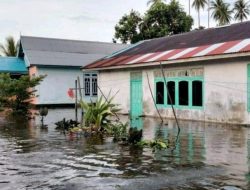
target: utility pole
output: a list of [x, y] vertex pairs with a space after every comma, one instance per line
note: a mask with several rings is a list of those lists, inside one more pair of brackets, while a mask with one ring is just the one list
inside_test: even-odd
[[210, 0], [207, 1], [208, 5], [208, 28], [210, 28]]
[[77, 84], [77, 80], [75, 80], [75, 121], [78, 122], [78, 105], [77, 100], [78, 102], [77, 98], [77, 94], [78, 94], [77, 90], [78, 86]]
[[191, 4], [190, 0], [189, 1], [189, 17], [191, 14], [191, 5], [190, 2]]

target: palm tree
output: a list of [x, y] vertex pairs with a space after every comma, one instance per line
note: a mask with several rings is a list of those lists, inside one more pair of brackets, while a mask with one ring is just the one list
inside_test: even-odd
[[249, 2], [247, 2], [244, 0], [237, 0], [234, 5], [234, 7], [233, 11], [235, 12], [234, 19], [240, 21], [241, 23], [244, 19], [248, 19], [247, 18], [250, 13], [250, 7]]
[[6, 43], [5, 45], [1, 44], [0, 45], [0, 51], [1, 51], [3, 55], [8, 56], [16, 56], [18, 48], [18, 44], [12, 36], [10, 36], [6, 38]]
[[217, 21], [219, 26], [225, 25], [230, 23], [230, 22], [232, 18], [231, 14], [232, 12], [232, 10], [230, 10], [230, 4], [226, 3], [222, 0], [214, 0], [216, 1], [212, 1], [210, 9], [212, 9], [213, 10], [212, 15], [213, 18]]
[[193, 7], [197, 10], [198, 14], [198, 28], [200, 28], [200, 11], [201, 7], [203, 10], [206, 4], [207, 4], [207, 0], [194, 0], [192, 6]]
[[151, 5], [149, 4], [156, 5], [154, 4], [165, 2], [165, 0], [148, 0], [147, 5]]

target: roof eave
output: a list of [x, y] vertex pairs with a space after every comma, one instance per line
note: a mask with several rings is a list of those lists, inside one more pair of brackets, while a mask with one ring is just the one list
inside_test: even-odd
[[38, 67], [51, 68], [72, 68], [79, 69], [80, 71], [81, 66], [67, 65], [52, 65], [38, 64], [30, 64], [29, 68], [30, 67], [34, 66]]
[[[223, 54], [219, 55], [215, 55], [207, 56], [197, 57], [182, 59], [173, 60], [161, 61], [162, 65], [176, 64], [183, 63], [196, 62], [205, 61], [222, 59], [233, 58], [250, 56], [250, 52], [241, 52], [241, 53]], [[146, 67], [160, 65], [160, 62], [158, 61], [154, 62], [142, 63], [133, 64], [129, 65], [129, 64], [118, 66], [105, 67], [95, 68], [89, 68], [91, 69], [86, 68], [82, 68], [82, 71], [95, 71], [106, 70], [110, 70], [121, 69]]]

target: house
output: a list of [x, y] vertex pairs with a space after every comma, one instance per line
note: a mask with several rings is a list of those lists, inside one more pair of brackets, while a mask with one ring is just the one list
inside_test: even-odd
[[12, 78], [18, 78], [22, 75], [26, 75], [28, 74], [28, 70], [25, 65], [25, 63], [22, 59], [15, 57], [0, 57], [0, 73], [9, 73]]
[[82, 41], [59, 39], [45, 38], [25, 36], [20, 36], [20, 46], [17, 57], [24, 60], [30, 76], [46, 75], [46, 77], [40, 85], [36, 87], [38, 97], [33, 100], [34, 105], [61, 106], [72, 105], [75, 101], [69, 97], [67, 93], [69, 89], [75, 87], [75, 81], [79, 75], [82, 84], [84, 79], [86, 85], [84, 95], [86, 100], [91, 99], [94, 101], [97, 95], [97, 90], [96, 79], [97, 75], [96, 72], [85, 73], [83, 78], [83, 74], [80, 69], [81, 65], [86, 65], [101, 58], [128, 46], [126, 45], [101, 42]]
[[[129, 114], [133, 117], [144, 116], [158, 117], [156, 106], [162, 117], [169, 118], [173, 118], [173, 112], [170, 105], [174, 106], [178, 118], [185, 120], [194, 120], [226, 123], [249, 124], [250, 120], [250, 34], [250, 22], [244, 22], [227, 26], [202, 30], [193, 31], [186, 33], [154, 39], [142, 41], [125, 50], [92, 63], [82, 68], [84, 72], [98, 72], [98, 84], [103, 93], [107, 95], [111, 89], [113, 94], [119, 91], [114, 100], [114, 103], [119, 103], [123, 113]], [[152, 89], [153, 99], [150, 92], [150, 87]]]

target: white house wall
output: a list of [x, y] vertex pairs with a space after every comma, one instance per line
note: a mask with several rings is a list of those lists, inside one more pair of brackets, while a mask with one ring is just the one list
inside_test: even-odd
[[[207, 121], [227, 123], [238, 123], [243, 124], [250, 123], [249, 114], [247, 111], [247, 65], [250, 61], [248, 62], [228, 62], [224, 63], [220, 62], [213, 62], [195, 66], [204, 68], [204, 109], [176, 109], [177, 117], [181, 119]], [[129, 113], [130, 107], [130, 71], [139, 71], [141, 70], [121, 70], [117, 71], [100, 71], [98, 77], [99, 85], [106, 96], [110, 90], [114, 94], [119, 91], [114, 100], [114, 103], [120, 104], [121, 112], [124, 113]], [[142, 69], [143, 91], [143, 115], [158, 117], [149, 89], [146, 74], [147, 71], [151, 87], [154, 93], [154, 69]], [[173, 111], [169, 108], [163, 108], [159, 109], [162, 116], [168, 118], [173, 118]], [[180, 67], [172, 67], [168, 69], [180, 69]], [[194, 68], [190, 66], [182, 68]], [[102, 95], [99, 91], [98, 96]]]
[[77, 78], [79, 76], [82, 81], [82, 76], [83, 75], [80, 69], [64, 68], [43, 68], [39, 67], [38, 66], [36, 75], [47, 75], [45, 79], [42, 81], [40, 85], [36, 87], [38, 96], [37, 99], [36, 104], [72, 104], [74, 103], [74, 99], [70, 98], [67, 93], [69, 89], [70, 88], [74, 88], [75, 86], [75, 81]]
[[247, 108], [247, 63], [233, 62], [235, 63], [216, 64], [206, 65], [204, 74], [205, 74], [204, 80], [205, 82], [205, 112], [206, 120], [208, 120], [231, 123], [249, 123]]
[[[104, 95], [107, 96], [110, 92], [110, 97], [115, 95], [113, 102], [118, 104], [121, 109], [121, 113], [128, 113], [130, 108], [130, 72], [128, 71], [121, 71], [111, 72], [107, 71], [105, 72], [101, 72], [98, 76], [98, 84]], [[98, 95], [99, 97], [102, 95], [100, 91], [98, 91]]]

